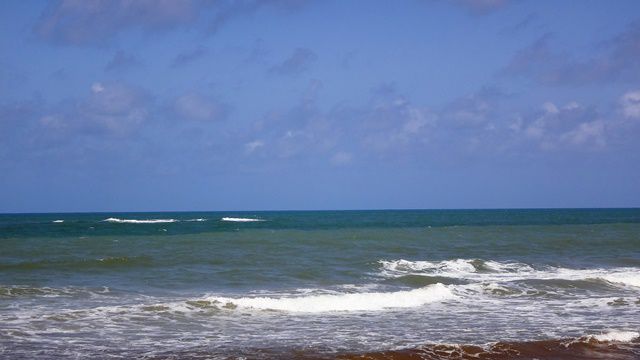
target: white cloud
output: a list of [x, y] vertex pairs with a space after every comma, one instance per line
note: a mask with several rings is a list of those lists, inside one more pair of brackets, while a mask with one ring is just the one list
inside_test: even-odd
[[583, 145], [592, 144], [598, 147], [603, 147], [606, 145], [605, 134], [605, 123], [601, 120], [595, 120], [593, 121], [579, 124], [576, 128], [568, 132], [561, 137], [563, 139], [574, 145]]
[[192, 120], [207, 121], [217, 120], [224, 116], [226, 111], [224, 105], [213, 99], [209, 98], [197, 93], [187, 93], [177, 98], [174, 105], [174, 109], [179, 116]]
[[581, 106], [578, 102], [574, 101], [567, 103], [563, 108], [563, 110], [567, 110], [569, 111], [576, 110], [581, 108]]
[[149, 114], [148, 104], [148, 97], [139, 89], [119, 83], [113, 83], [105, 84], [97, 82], [92, 85], [87, 97], [49, 114], [46, 114], [40, 118], [39, 122], [42, 127], [60, 136], [64, 134], [71, 136], [75, 134], [97, 134], [104, 133], [117, 136], [125, 136], [131, 133], [136, 129], [147, 119]]
[[625, 117], [635, 119], [640, 119], [640, 89], [635, 91], [630, 91], [626, 93], [621, 97], [620, 102], [622, 108], [622, 112]]
[[331, 164], [338, 166], [345, 165], [351, 163], [353, 159], [353, 155], [350, 153], [341, 151], [336, 153], [332, 156], [330, 160]]
[[92, 84], [91, 89], [93, 93], [99, 93], [103, 91], [104, 91], [104, 86], [99, 82], [95, 82], [97, 83]]
[[542, 119], [538, 119], [538, 120], [534, 122], [526, 128], [525, 133], [527, 137], [532, 138], [539, 138], [543, 136], [545, 132], [545, 127], [544, 123]]
[[550, 102], [545, 102], [542, 107], [547, 113], [552, 114], [557, 114], [559, 111], [557, 107], [554, 103]]
[[196, 19], [200, 9], [196, 0], [183, 0], [179, 1], [171, 0], [115, 0], [99, 1], [77, 0], [62, 0], [51, 3], [49, 7], [43, 14], [36, 25], [34, 30], [42, 39], [51, 41], [55, 43], [71, 45], [93, 45], [101, 43], [122, 31], [129, 29], [136, 28], [148, 31], [155, 31], [169, 29], [177, 26], [186, 25]]
[[256, 141], [249, 142], [245, 144], [245, 151], [247, 154], [251, 154], [252, 153], [257, 149], [264, 146], [265, 145], [263, 141], [259, 140], [254, 140]]
[[521, 131], [523, 127], [524, 122], [521, 116], [519, 115], [515, 115], [514, 120], [510, 122], [507, 126], [508, 129], [512, 131], [517, 133]]
[[68, 128], [68, 124], [64, 117], [59, 115], [55, 114], [53, 115], [46, 115], [40, 118], [39, 123], [43, 126], [50, 130], [63, 130]]
[[428, 125], [432, 125], [434, 123], [434, 119], [428, 116], [425, 112], [420, 109], [414, 107], [410, 107], [407, 111], [408, 119], [405, 123], [403, 129], [404, 132], [410, 134], [416, 134], [424, 127]]
[[87, 100], [81, 106], [82, 111], [81, 118], [90, 120], [93, 124], [104, 128], [113, 133], [119, 134], [123, 134], [127, 133], [145, 121], [148, 116], [148, 111], [146, 107], [143, 94], [138, 90], [125, 85], [116, 83], [107, 85], [101, 83], [97, 83], [92, 86], [92, 92]]

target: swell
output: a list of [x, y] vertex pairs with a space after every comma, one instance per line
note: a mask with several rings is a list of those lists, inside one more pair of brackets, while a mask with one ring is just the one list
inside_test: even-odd
[[49, 269], [72, 270], [78, 270], [96, 268], [117, 268], [140, 267], [150, 266], [154, 263], [151, 258], [146, 256], [137, 256], [131, 257], [123, 256], [121, 257], [110, 257], [89, 259], [83, 258], [59, 259], [47, 259], [9, 264], [0, 264], [0, 271], [5, 270], [28, 270]]

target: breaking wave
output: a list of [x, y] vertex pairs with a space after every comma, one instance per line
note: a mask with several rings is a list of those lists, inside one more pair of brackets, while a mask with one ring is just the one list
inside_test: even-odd
[[228, 217], [224, 217], [220, 220], [222, 221], [233, 222], [259, 222], [264, 221], [266, 220], [254, 218], [246, 218]]
[[264, 310], [276, 310], [288, 312], [302, 312], [309, 313], [363, 311], [379, 311], [388, 309], [417, 307], [425, 304], [447, 300], [456, 297], [447, 286], [440, 284], [435, 284], [413, 290], [390, 292], [378, 292], [316, 295], [293, 297], [243, 297], [239, 298], [219, 297], [207, 297], [206, 301], [245, 308]]
[[596, 335], [590, 335], [588, 336], [598, 341], [603, 342], [610, 342], [614, 341], [621, 342], [630, 342], [640, 337], [640, 333], [633, 331], [610, 331], [605, 333]]
[[425, 275], [485, 282], [530, 280], [577, 280], [600, 279], [612, 283], [640, 287], [640, 272], [638, 268], [629, 267], [605, 269], [575, 269], [547, 266], [536, 269], [527, 264], [516, 262], [487, 261], [476, 259], [458, 259], [433, 262], [429, 261], [410, 261], [402, 259], [398, 260], [380, 260], [382, 276], [392, 278], [403, 277], [409, 275]]
[[106, 218], [108, 219], [103, 220], [104, 222], [121, 223], [147, 224], [160, 223], [171, 223], [176, 222], [179, 220], [173, 219], [142, 219], [144, 220], [131, 219], [108, 218]]

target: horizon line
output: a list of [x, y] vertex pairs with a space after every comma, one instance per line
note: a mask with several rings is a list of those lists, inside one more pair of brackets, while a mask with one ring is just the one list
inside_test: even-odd
[[266, 212], [335, 212], [342, 211], [346, 212], [385, 211], [472, 211], [495, 210], [629, 210], [640, 209], [640, 206], [625, 206], [621, 207], [497, 207], [475, 208], [393, 208], [361, 209], [356, 208], [348, 209], [278, 209], [246, 210], [179, 210], [121, 211], [55, 211], [33, 212], [0, 212], [0, 215], [36, 215], [59, 214], [119, 214], [154, 213], [224, 213], [222, 212], [235, 213]]

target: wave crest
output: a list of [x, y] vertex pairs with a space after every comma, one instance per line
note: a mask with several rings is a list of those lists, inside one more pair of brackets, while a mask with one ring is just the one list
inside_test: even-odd
[[640, 337], [640, 333], [633, 331], [610, 331], [605, 333], [596, 335], [587, 336], [601, 342], [630, 342]]
[[598, 279], [617, 284], [640, 287], [640, 272], [638, 268], [584, 269], [575, 269], [547, 266], [537, 269], [527, 264], [516, 262], [505, 262], [475, 259], [461, 259], [438, 261], [412, 261], [401, 259], [399, 260], [380, 260], [381, 270], [380, 276], [391, 278], [396, 278], [408, 275], [426, 275], [485, 282], [536, 280], [579, 280]]
[[106, 218], [108, 219], [103, 220], [104, 222], [119, 223], [126, 223], [143, 224], [164, 223], [171, 223], [179, 221], [175, 219], [142, 219], [144, 220], [131, 219], [108, 218]]
[[380, 260], [379, 262], [385, 270], [395, 272], [423, 272], [436, 273], [445, 276], [445, 274], [454, 275], [485, 272], [503, 272], [512, 273], [533, 271], [532, 267], [524, 263], [510, 262], [487, 261], [478, 259], [464, 259], [446, 260], [437, 262], [427, 261], [410, 261], [402, 259], [390, 261]]
[[451, 290], [443, 284], [436, 284], [413, 290], [390, 292], [351, 293], [343, 294], [317, 295], [294, 297], [243, 297], [239, 298], [217, 297], [207, 297], [206, 301], [215, 302], [245, 308], [264, 310], [276, 310], [290, 312], [303, 312], [310, 313], [352, 311], [379, 311], [388, 309], [417, 307], [425, 304], [447, 300], [455, 297]]
[[254, 218], [248, 218], [228, 217], [224, 217], [220, 220], [222, 221], [231, 222], [261, 222], [266, 220]]

